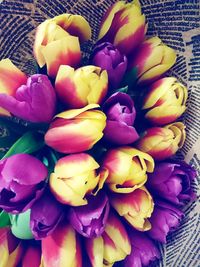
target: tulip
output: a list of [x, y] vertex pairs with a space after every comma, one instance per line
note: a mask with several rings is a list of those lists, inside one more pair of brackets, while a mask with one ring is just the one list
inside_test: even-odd
[[170, 157], [176, 153], [183, 145], [186, 137], [185, 128], [184, 124], [181, 122], [176, 122], [171, 124], [164, 127], [155, 127], [147, 129], [143, 137], [139, 140], [138, 145], [137, 145], [139, 149], [151, 155], [154, 159], [158, 160], [162, 160]]
[[20, 261], [21, 257], [22, 257], [23, 249], [21, 244], [18, 239], [14, 237], [11, 233], [9, 228], [0, 228], [0, 253], [1, 257], [0, 266], [3, 267], [16, 267]]
[[166, 237], [167, 235], [178, 227], [183, 216], [183, 212], [175, 207], [176, 206], [161, 201], [157, 201], [155, 205], [154, 211], [150, 219], [151, 224], [152, 226], [150, 230], [149, 232], [148, 230], [148, 235], [152, 238], [160, 242], [165, 243], [166, 243]]
[[149, 266], [150, 263], [155, 260], [160, 258], [160, 253], [154, 242], [145, 234], [141, 232], [136, 231], [132, 229], [129, 229], [128, 233], [130, 240], [132, 248], [131, 251], [131, 255], [127, 256], [124, 262], [124, 267], [136, 267]]
[[145, 116], [152, 124], [157, 125], [163, 125], [172, 122], [176, 120], [185, 112], [186, 108], [186, 101], [188, 96], [186, 87], [177, 81], [177, 79], [173, 77], [167, 77], [159, 80], [155, 82], [150, 86], [150, 90], [145, 98], [143, 108], [144, 110], [148, 110]]
[[128, 221], [130, 225], [131, 225], [135, 228], [140, 231], [147, 231], [151, 229], [151, 225], [147, 218], [150, 218], [153, 211], [153, 209], [154, 205], [153, 200], [150, 194], [145, 187], [142, 187], [137, 189], [131, 193], [127, 194], [119, 194], [113, 193], [110, 197], [110, 202], [111, 204], [118, 213], [119, 215], [124, 217], [124, 219]]
[[156, 163], [155, 169], [153, 173], [149, 175], [148, 184], [149, 189], [156, 195], [161, 197], [175, 204], [179, 205], [183, 205], [187, 201], [195, 200], [195, 195], [191, 187], [191, 184], [194, 179], [196, 175], [195, 169], [191, 166], [183, 161], [165, 161], [167, 162]]
[[30, 155], [26, 154], [17, 154], [7, 158], [0, 161], [0, 207], [6, 211], [15, 214], [23, 212], [30, 208], [33, 204], [40, 196], [42, 194], [46, 178], [48, 174], [48, 170], [44, 164], [36, 158]]
[[56, 200], [50, 192], [46, 191], [47, 192], [43, 193], [42, 197], [36, 201], [33, 205], [31, 209], [30, 226], [31, 229], [35, 239], [39, 239], [44, 238], [52, 233], [63, 218], [63, 209], [59, 202], [56, 201]]
[[113, 89], [117, 88], [120, 84], [125, 73], [127, 68], [127, 59], [125, 55], [121, 54], [119, 50], [114, 46], [110, 43], [106, 42], [98, 45], [94, 48], [91, 61], [93, 65], [98, 66], [102, 69], [106, 70], [108, 74], [109, 85], [111, 89]]
[[96, 143], [102, 138], [103, 134], [103, 130], [106, 124], [106, 117], [104, 113], [99, 110], [91, 110], [100, 106], [92, 104], [80, 109], [69, 110], [56, 115], [54, 120], [51, 124], [50, 127], [45, 136], [45, 141], [47, 145], [58, 151], [62, 153], [76, 153], [85, 151], [91, 149], [95, 143]]
[[108, 199], [106, 195], [103, 191], [100, 191], [97, 196], [89, 196], [87, 200], [88, 204], [84, 206], [76, 207], [71, 208], [70, 211], [69, 216], [70, 222], [74, 229], [82, 235], [89, 238], [92, 238], [100, 236], [103, 232], [105, 228], [109, 212], [109, 204]]
[[126, 231], [123, 225], [117, 217], [112, 213], [110, 213], [106, 226], [105, 231], [100, 237], [94, 238], [90, 238], [85, 240], [87, 253], [91, 262], [92, 266], [98, 267], [107, 266], [112, 267], [115, 262], [123, 260], [126, 256], [130, 254], [131, 250], [131, 245]]
[[54, 89], [51, 84], [47, 76], [39, 74], [35, 74], [28, 78], [26, 85], [22, 85], [18, 88], [13, 96], [6, 94], [0, 94], [0, 106], [2, 107], [14, 115], [22, 119], [33, 122], [50, 122], [54, 115], [56, 106], [56, 97]]
[[110, 190], [119, 193], [128, 193], [132, 192], [143, 185], [147, 181], [147, 176], [146, 172], [153, 172], [154, 166], [154, 161], [151, 156], [136, 149], [131, 147], [121, 147], [109, 150], [105, 156], [102, 166], [102, 168], [108, 171], [108, 176], [106, 182]]
[[[13, 64], [11, 60], [7, 58], [8, 59], [2, 59], [0, 62], [0, 94], [6, 94], [10, 96], [14, 96], [18, 87], [26, 83], [27, 79], [26, 75]], [[8, 111], [2, 108], [1, 109], [1, 104], [0, 107], [0, 115], [5, 115], [9, 116], [10, 114]]]
[[82, 259], [80, 243], [77, 235], [74, 229], [70, 225], [62, 223], [55, 230], [51, 235], [43, 239], [42, 240], [42, 261], [43, 267], [81, 267], [82, 265]]
[[62, 65], [59, 69], [56, 77], [55, 86], [57, 94], [60, 100], [70, 108], [80, 108], [84, 107], [89, 104], [100, 104], [104, 98], [107, 92], [108, 86], [108, 76], [105, 70], [102, 71], [101, 68], [94, 66], [85, 66], [80, 68], [76, 70], [70, 66]]
[[81, 56], [80, 45], [79, 41], [82, 42], [89, 40], [91, 37], [91, 29], [88, 23], [82, 16], [78, 15], [67, 14], [63, 14], [50, 19], [46, 20], [38, 26], [36, 33], [34, 45], [34, 50], [33, 48], [35, 58], [39, 66], [43, 67], [46, 63], [48, 75], [55, 78], [60, 65], [69, 65], [75, 67], [80, 64]]
[[145, 17], [142, 13], [140, 4], [138, 0], [134, 0], [130, 3], [126, 3], [126, 1], [118, 1], [108, 9], [103, 18], [101, 23], [99, 35], [99, 40], [102, 42], [106, 41], [111, 43], [115, 45], [121, 52], [127, 55], [134, 51], [137, 47], [144, 39], [147, 27], [145, 23]]
[[88, 154], [84, 153], [78, 153], [80, 154], [69, 155], [59, 159], [56, 164], [54, 171], [50, 176], [50, 188], [52, 192], [56, 198], [59, 202], [73, 206], [80, 206], [85, 205], [89, 202], [87, 201], [86, 196], [93, 193], [96, 194], [103, 186], [106, 177], [106, 173], [102, 172], [98, 175], [96, 171], [99, 167], [98, 163]]
[[136, 73], [136, 79], [138, 84], [149, 84], [157, 79], [168, 70], [173, 66], [176, 61], [176, 55], [174, 50], [163, 43], [159, 37], [153, 37], [141, 43], [142, 44], [129, 60], [129, 64], [128, 68], [130, 76], [132, 72]]
[[28, 245], [28, 246], [25, 252], [23, 257], [22, 264], [21, 266], [24, 267], [40, 267], [41, 259], [41, 250], [39, 246], [33, 245]]
[[104, 130], [104, 135], [105, 139], [112, 143], [121, 145], [130, 144], [137, 140], [139, 136], [137, 132], [133, 126], [135, 120], [136, 112], [134, 105], [134, 103], [130, 96], [127, 94], [118, 92], [109, 97], [104, 104], [103, 109], [107, 117], [106, 126]]

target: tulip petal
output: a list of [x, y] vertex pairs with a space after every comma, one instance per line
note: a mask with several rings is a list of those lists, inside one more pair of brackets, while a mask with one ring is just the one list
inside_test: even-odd
[[93, 238], [85, 239], [85, 242], [87, 253], [89, 257], [90, 261], [92, 265], [93, 266], [98, 267], [102, 267], [103, 265], [104, 253], [104, 249], [103, 238], [101, 237], [97, 237], [99, 238]]
[[41, 259], [41, 251], [40, 247], [35, 246], [31, 246], [31, 244], [26, 250], [24, 255], [23, 258], [22, 263], [22, 267], [40, 267]]

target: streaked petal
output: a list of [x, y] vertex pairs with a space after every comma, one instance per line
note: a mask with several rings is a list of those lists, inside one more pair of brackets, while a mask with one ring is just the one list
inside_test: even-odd
[[104, 245], [102, 236], [97, 238], [86, 238], [85, 240], [86, 250], [89, 257], [90, 261], [92, 265], [92, 266], [99, 267], [103, 267], [104, 253]]

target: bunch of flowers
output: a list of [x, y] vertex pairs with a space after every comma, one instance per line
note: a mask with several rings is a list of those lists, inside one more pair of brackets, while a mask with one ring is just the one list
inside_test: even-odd
[[185, 127], [182, 121], [176, 121], [186, 110], [187, 88], [174, 77], [163, 76], [176, 62], [176, 52], [161, 41], [159, 37], [146, 38], [147, 23], [138, 0], [128, 3], [119, 0], [105, 13], [100, 26], [99, 36], [86, 65], [82, 66], [82, 55], [80, 45], [91, 38], [91, 29], [88, 22], [80, 15], [63, 14], [47, 20], [39, 25], [36, 32], [33, 51], [39, 72], [28, 77], [7, 58], [0, 61], [0, 120], [7, 124], [21, 124], [21, 134], [0, 160], [0, 243], [1, 267], [13, 266], [34, 267], [72, 267], [91, 266], [95, 267], [112, 266], [116, 264], [127, 267], [146, 266], [161, 257], [156, 242], [165, 243], [167, 235], [178, 227], [183, 216], [182, 207], [195, 196], [191, 188], [191, 183], [195, 176], [195, 170], [185, 162], [174, 159], [176, 152], [183, 146], [185, 139]]

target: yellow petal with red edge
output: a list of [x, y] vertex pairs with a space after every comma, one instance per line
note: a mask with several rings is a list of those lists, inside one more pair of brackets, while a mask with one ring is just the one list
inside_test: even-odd
[[7, 262], [6, 267], [17, 267], [22, 258], [23, 252], [23, 250], [22, 243], [19, 243], [19, 244], [14, 251], [10, 254]]
[[82, 260], [80, 250], [80, 245], [75, 230], [69, 225], [63, 222], [63, 223], [59, 225], [51, 235], [43, 239], [42, 240], [42, 248], [43, 266], [46, 267], [64, 267], [62, 266], [69, 267], [81, 267], [82, 265]]
[[8, 59], [2, 59], [0, 62], [0, 93], [4, 93], [10, 95], [15, 95], [16, 90], [22, 85], [26, 84], [27, 79], [26, 75], [13, 64], [11, 60], [7, 58]]
[[108, 9], [103, 18], [102, 21], [100, 28], [99, 36], [98, 38], [99, 40], [103, 38], [103, 36], [105, 36], [111, 26], [113, 19], [116, 13], [125, 7], [126, 5], [124, 1], [118, 1], [109, 8], [111, 9]]
[[86, 238], [85, 240], [86, 250], [89, 257], [90, 261], [92, 265], [92, 266], [99, 267], [103, 267], [103, 263], [104, 257], [103, 259], [104, 252], [104, 248], [103, 239], [100, 235], [100, 237], [94, 238]]
[[185, 130], [186, 126], [181, 122], [174, 122], [174, 123], [167, 125], [163, 128], [168, 129], [172, 131], [174, 135], [174, 143], [176, 143], [179, 149], [183, 146], [184, 143], [186, 138], [186, 134]]
[[7, 262], [9, 257], [9, 253], [7, 239], [7, 234], [9, 230], [9, 228], [0, 228], [0, 251], [1, 259], [0, 266], [2, 267], [6, 267]]

